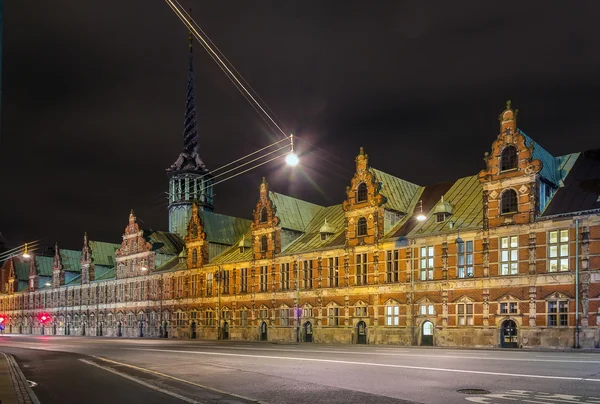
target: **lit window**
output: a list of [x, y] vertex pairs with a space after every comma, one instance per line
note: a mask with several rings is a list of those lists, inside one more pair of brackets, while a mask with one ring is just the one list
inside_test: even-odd
[[434, 246], [425, 246], [420, 248], [420, 280], [433, 280], [434, 256]]
[[473, 269], [473, 241], [465, 241], [467, 242], [458, 243], [458, 257], [458, 278], [472, 277], [474, 276]]
[[509, 237], [502, 237], [500, 240], [500, 275], [513, 275], [518, 273], [518, 236], [511, 236]]
[[548, 322], [547, 326], [568, 326], [568, 300], [560, 300], [556, 301], [548, 301], [548, 312], [547, 316]]
[[366, 236], [367, 234], [367, 222], [365, 218], [363, 217], [362, 217], [358, 220], [357, 225], [357, 236]]
[[548, 258], [549, 265], [548, 270], [549, 272], [568, 271], [569, 267], [569, 232], [567, 228], [563, 230], [549, 231], [548, 255], [549, 259]]
[[502, 302], [504, 303], [500, 303], [500, 314], [517, 314], [518, 312], [518, 304], [515, 302]]
[[367, 187], [365, 183], [360, 183], [357, 188], [356, 197], [356, 203], [359, 203], [367, 201], [368, 197], [368, 192]]
[[422, 315], [434, 315], [434, 305], [432, 304], [421, 304], [419, 307], [419, 314]]
[[517, 151], [514, 146], [507, 146], [502, 152], [500, 161], [501, 167], [501, 171], [505, 171], [509, 170], [516, 169], [518, 165]]
[[329, 316], [328, 317], [328, 325], [331, 326], [337, 326], [339, 323], [339, 308], [335, 307], [331, 307], [328, 311]]
[[363, 285], [367, 283], [367, 254], [356, 254], [356, 285]]
[[512, 189], [507, 189], [502, 193], [501, 200], [501, 214], [517, 213], [518, 209], [518, 199], [516, 191]]
[[356, 306], [355, 309], [355, 317], [366, 317], [367, 315], [367, 307], [365, 306]]
[[399, 326], [399, 306], [386, 306], [386, 314], [385, 316], [386, 326]]
[[457, 311], [458, 325], [463, 326], [467, 325], [471, 326], [474, 324], [473, 315], [473, 303], [459, 303], [457, 306]]

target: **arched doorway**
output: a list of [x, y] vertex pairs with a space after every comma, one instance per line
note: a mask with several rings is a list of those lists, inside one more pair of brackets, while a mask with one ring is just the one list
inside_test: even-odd
[[98, 325], [98, 336], [102, 336], [103, 334], [103, 324], [101, 321]]
[[506, 348], [518, 348], [517, 326], [514, 320], [505, 320], [501, 326], [501, 347]]
[[433, 341], [434, 327], [431, 321], [425, 321], [422, 325], [421, 346], [433, 346]]
[[70, 335], [70, 325], [68, 322], [66, 325], [65, 331], [65, 335]]
[[261, 324], [260, 331], [261, 332], [260, 339], [262, 341], [267, 341], [267, 326], [266, 322], [263, 321]]
[[197, 326], [195, 321], [193, 321], [191, 325], [191, 337], [192, 339], [196, 339], [196, 328]]
[[168, 323], [169, 322], [165, 321], [164, 320], [163, 325], [164, 338], [168, 338]]
[[86, 323], [82, 323], [82, 334], [80, 335], [85, 336], [86, 334]]
[[229, 326], [228, 322], [224, 322], [223, 324], [222, 331], [222, 339], [224, 340], [228, 340], [229, 338]]
[[144, 337], [144, 333], [143, 332], [144, 325], [143, 321], [140, 321], [139, 324], [139, 337]]
[[304, 342], [313, 342], [313, 330], [312, 323], [309, 321], [307, 321], [304, 325]]
[[357, 325], [357, 344], [366, 344], [367, 342], [367, 330], [366, 323], [363, 321], [359, 321]]
[[122, 324], [120, 321], [118, 324], [117, 336], [120, 337], [122, 336]]

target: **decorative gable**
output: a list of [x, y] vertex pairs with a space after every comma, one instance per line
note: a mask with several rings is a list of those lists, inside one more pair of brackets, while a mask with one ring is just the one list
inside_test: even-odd
[[505, 109], [500, 116], [500, 132], [497, 138], [493, 143], [491, 153], [485, 153], [486, 168], [479, 173], [479, 180], [483, 185], [484, 221], [483, 225], [485, 229], [504, 225], [532, 223], [539, 212], [537, 185], [539, 174], [542, 169], [542, 162], [538, 159], [534, 159], [534, 143], [527, 144], [527, 137], [517, 126], [516, 120], [518, 111], [511, 108], [511, 102], [508, 101]]
[[143, 230], [140, 229], [133, 210], [131, 210], [129, 217], [129, 222], [123, 235], [123, 240], [120, 247], [115, 252], [115, 257], [117, 270], [116, 277], [120, 278], [136, 276], [154, 269], [154, 255], [151, 243], [147, 242], [143, 235]]
[[8, 261], [8, 289], [7, 293], [10, 294], [14, 294], [16, 291], [16, 276], [15, 269], [14, 258], [10, 258]]
[[63, 270], [62, 258], [60, 254], [60, 251], [57, 242], [55, 245], [55, 253], [52, 266], [52, 272], [53, 276], [52, 281], [52, 287], [57, 288], [65, 284], [65, 273]]
[[368, 166], [368, 156], [361, 147], [359, 153], [355, 159], [356, 165], [356, 171], [351, 181], [351, 185], [346, 188], [347, 199], [343, 203], [343, 209], [345, 213], [346, 223], [346, 243], [350, 248], [359, 245], [375, 244], [384, 234], [384, 210], [383, 206], [388, 199], [381, 192], [381, 184], [377, 179], [373, 169]]
[[209, 260], [207, 235], [204, 229], [204, 225], [199, 215], [199, 211], [198, 204], [194, 201], [192, 205], [192, 209], [191, 218], [187, 229], [187, 233], [185, 240], [187, 251], [187, 268], [199, 268], [207, 264]]
[[95, 270], [93, 262], [92, 250], [89, 244], [87, 233], [85, 231], [83, 242], [82, 253], [80, 262], [81, 274], [81, 284], [88, 284], [95, 279]]
[[38, 289], [39, 283], [39, 279], [35, 261], [35, 257], [33, 255], [30, 257], [29, 274], [29, 291], [32, 292]]
[[269, 196], [269, 188], [265, 178], [263, 177], [260, 187], [260, 196], [253, 213], [253, 220], [251, 226], [253, 242], [254, 259], [272, 258], [281, 251], [281, 234], [280, 221], [276, 214], [276, 207]]

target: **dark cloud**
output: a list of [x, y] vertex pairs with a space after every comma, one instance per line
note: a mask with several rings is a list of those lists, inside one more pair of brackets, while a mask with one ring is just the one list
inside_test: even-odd
[[[406, 1], [366, 3], [362, 1], [211, 1], [184, 1], [184, 6], [194, 8], [194, 17], [289, 129], [299, 136], [298, 147], [304, 154], [303, 169], [295, 173], [274, 163], [217, 186], [217, 211], [248, 217], [254, 205], [260, 177], [266, 174], [275, 190], [322, 204], [341, 203], [359, 145], [366, 147], [373, 166], [420, 184], [431, 184], [477, 173], [482, 167], [482, 158], [497, 134], [497, 117], [508, 98], [520, 109], [519, 126], [555, 155], [597, 147], [600, 55], [597, 51], [600, 28], [595, 20], [600, 7], [595, 1], [579, 2], [577, 7], [567, 7], [558, 2], [484, 2]], [[165, 170], [176, 158], [181, 144], [187, 61], [186, 31], [166, 4], [141, 0], [90, 2], [22, 0], [5, 4], [2, 134], [0, 149], [2, 181], [0, 231], [11, 240], [43, 239], [50, 245], [58, 238], [65, 247], [78, 248], [83, 230], [96, 239], [118, 241], [130, 208], [135, 208], [146, 227], [167, 228], [167, 214], [163, 196], [168, 186]], [[195, 47], [195, 64], [202, 156], [209, 167], [216, 168], [277, 139], [199, 46]]]

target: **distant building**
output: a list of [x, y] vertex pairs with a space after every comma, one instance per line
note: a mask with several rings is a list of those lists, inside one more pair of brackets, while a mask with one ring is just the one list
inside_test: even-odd
[[516, 113], [509, 104], [500, 116], [500, 132], [485, 157], [485, 168], [478, 174], [431, 186], [419, 186], [371, 167], [369, 158], [362, 149], [356, 157], [356, 169], [340, 205], [320, 206], [271, 191], [265, 179], [260, 185], [251, 221], [213, 212], [212, 180], [198, 153], [191, 63], [183, 151], [169, 171], [169, 233], [140, 229], [132, 210], [120, 245], [88, 240], [85, 234], [81, 251], [61, 250], [56, 245], [54, 257], [11, 258], [3, 263], [0, 312], [7, 317], [5, 332], [67, 335], [156, 337], [417, 345], [499, 347], [600, 347], [600, 149], [554, 157], [516, 127]]

